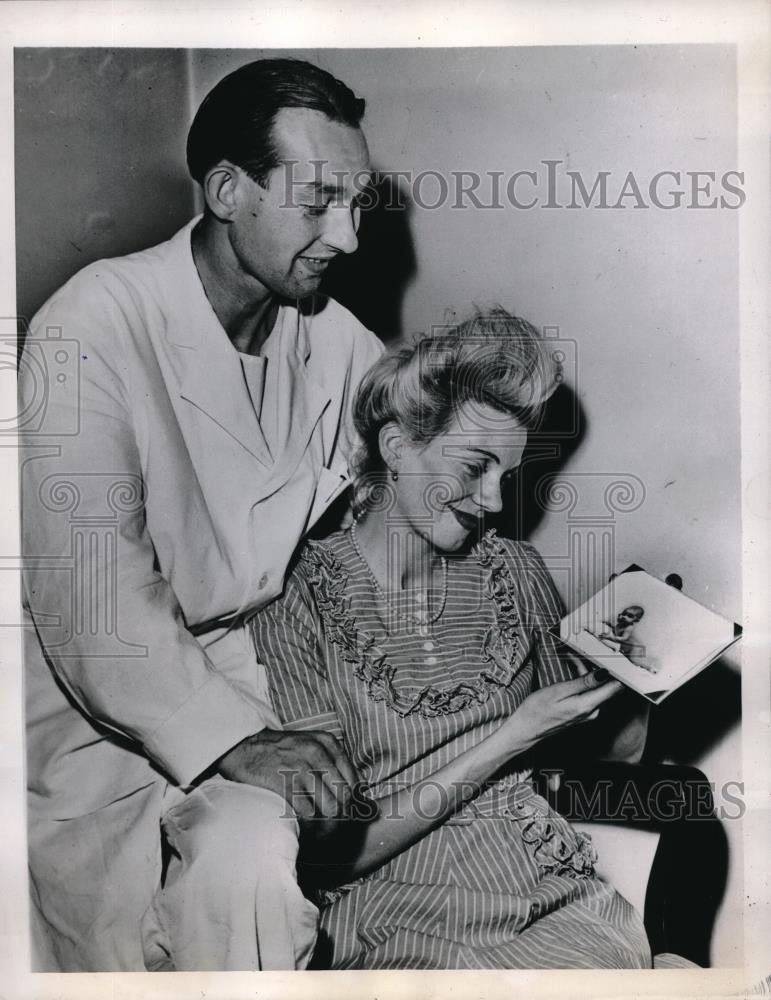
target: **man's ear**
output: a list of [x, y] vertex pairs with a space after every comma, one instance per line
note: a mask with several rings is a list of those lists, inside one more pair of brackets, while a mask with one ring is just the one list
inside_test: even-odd
[[242, 178], [238, 168], [228, 161], [224, 160], [209, 169], [206, 174], [203, 185], [203, 191], [207, 207], [212, 214], [221, 221], [226, 222], [233, 220], [236, 208], [238, 188]]
[[383, 426], [380, 430], [378, 440], [381, 457], [385, 465], [390, 472], [398, 472], [401, 461], [403, 443], [403, 434], [401, 429], [395, 421], [391, 421]]

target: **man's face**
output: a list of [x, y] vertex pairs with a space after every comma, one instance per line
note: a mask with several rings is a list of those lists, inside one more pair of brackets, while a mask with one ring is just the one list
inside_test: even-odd
[[338, 253], [352, 253], [358, 245], [356, 233], [359, 223], [358, 197], [368, 181], [369, 153], [362, 130], [329, 120], [323, 113], [303, 108], [286, 108], [279, 111], [274, 122], [273, 138], [281, 163], [270, 174], [265, 188], [240, 171], [236, 212], [229, 230], [230, 241], [241, 271], [249, 283], [255, 282], [272, 293], [288, 298], [301, 298], [316, 292], [329, 263]]

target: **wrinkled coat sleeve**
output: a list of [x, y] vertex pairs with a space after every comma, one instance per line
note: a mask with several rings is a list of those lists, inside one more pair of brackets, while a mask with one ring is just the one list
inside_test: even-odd
[[[23, 413], [42, 413], [35, 432], [25, 435], [21, 473], [24, 574], [24, 598], [51, 669], [69, 696], [94, 723], [132, 741], [175, 782], [185, 786], [235, 744], [267, 723], [258, 701], [251, 702], [218, 673], [188, 628], [173, 590], [156, 568], [155, 552], [145, 524], [142, 477], [134, 423], [142, 415], [130, 410], [125, 323], [105, 287], [74, 279], [35, 317], [20, 368], [20, 400]], [[55, 382], [55, 352], [50, 340], [52, 326], [64, 340], [61, 348], [78, 352], [79, 384], [70, 370], [68, 392]], [[41, 358], [49, 360], [45, 386], [41, 384]]]

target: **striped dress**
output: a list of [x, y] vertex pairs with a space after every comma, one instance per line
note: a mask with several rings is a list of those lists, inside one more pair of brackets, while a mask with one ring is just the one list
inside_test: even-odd
[[[559, 602], [546, 567], [534, 547], [485, 534], [469, 555], [449, 559], [447, 598], [442, 615], [430, 626], [419, 626], [393, 614], [393, 607], [378, 593], [347, 532], [307, 545], [281, 597], [252, 621], [258, 656], [267, 666], [272, 700], [287, 729], [323, 729], [342, 740], [354, 766], [375, 800], [421, 780], [495, 730], [534, 688], [567, 679], [571, 674], [547, 629], [559, 618]], [[340, 969], [650, 968], [653, 963], [644, 929], [636, 911], [593, 871], [596, 855], [587, 836], [578, 833], [535, 792], [527, 770], [495, 782], [442, 825], [365, 878], [321, 894], [320, 938], [328, 967]]]

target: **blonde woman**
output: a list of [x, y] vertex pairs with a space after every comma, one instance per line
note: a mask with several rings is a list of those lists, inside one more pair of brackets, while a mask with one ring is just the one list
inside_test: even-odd
[[532, 545], [507, 541], [484, 529], [484, 517], [501, 510], [501, 486], [520, 464], [527, 437], [555, 383], [556, 372], [533, 326], [498, 309], [379, 360], [359, 387], [354, 416], [362, 443], [355, 486], [354, 526], [306, 546], [281, 598], [253, 620], [258, 657], [267, 665], [273, 702], [287, 729], [325, 730], [342, 743], [363, 784], [347, 820], [304, 822], [299, 863], [303, 879], [318, 886], [323, 962], [334, 968], [644, 968], [653, 963], [644, 929], [633, 907], [594, 874], [595, 853], [588, 838], [574, 831], [532, 788], [527, 754], [541, 739], [589, 718], [621, 687], [598, 672], [577, 676], [547, 629], [561, 616], [557, 595], [544, 563]]

